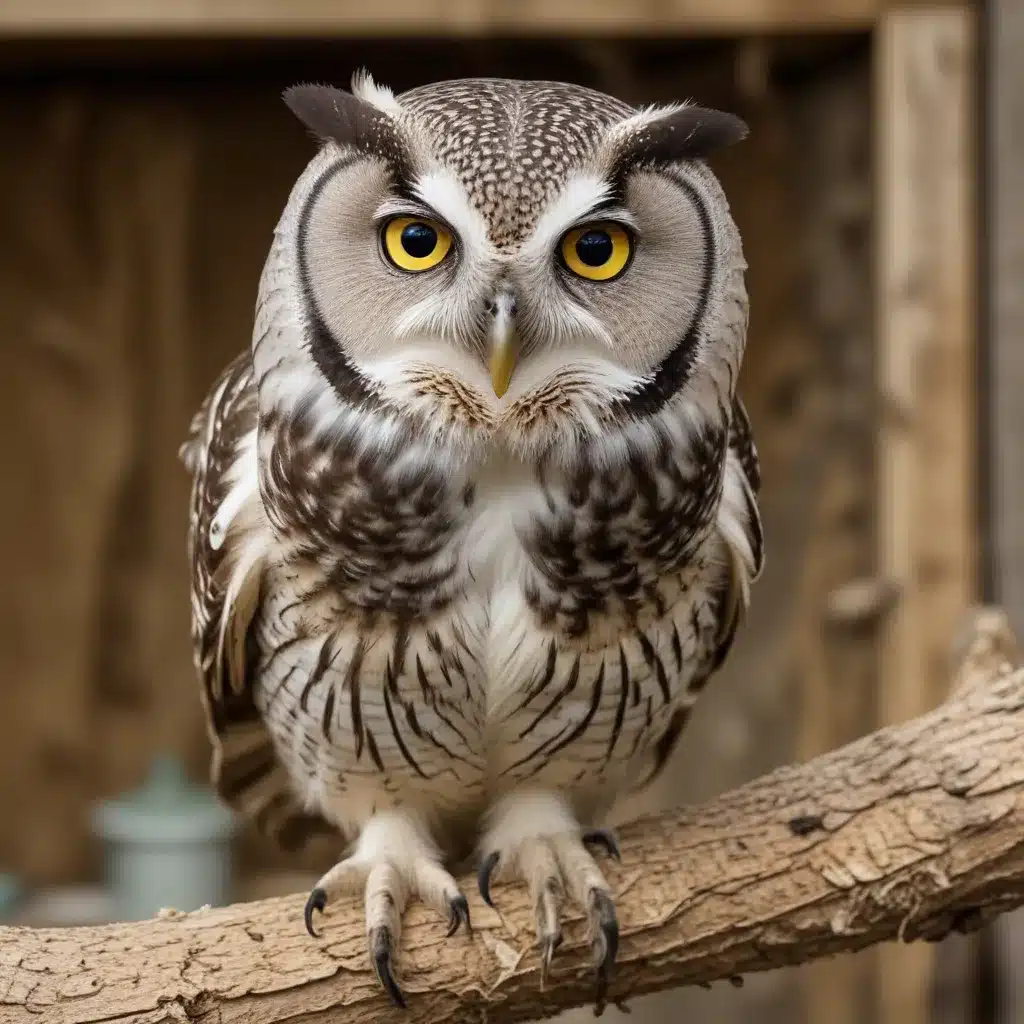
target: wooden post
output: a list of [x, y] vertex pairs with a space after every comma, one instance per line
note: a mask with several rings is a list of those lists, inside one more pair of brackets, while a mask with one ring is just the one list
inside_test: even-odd
[[[985, 102], [988, 110], [987, 169], [987, 259], [985, 311], [989, 335], [989, 460], [990, 559], [994, 599], [1002, 603], [1012, 623], [1024, 623], [1024, 400], [1024, 199], [1024, 63], [1019, 59], [1024, 45], [1024, 6], [1017, 0], [990, 0], [987, 30], [988, 69]], [[999, 958], [1000, 1007], [997, 1024], [1012, 1024], [1024, 1017], [1024, 985], [1018, 968], [1024, 953], [1024, 914], [1014, 913], [994, 926]]]
[[[875, 442], [871, 265], [871, 76], [867, 59], [823, 64], [813, 82], [801, 83], [790, 98], [791, 138], [801, 143], [789, 147], [801, 218], [800, 233], [813, 343], [802, 342], [816, 356], [814, 441], [820, 462], [811, 513], [801, 525], [808, 535], [800, 572], [792, 651], [801, 709], [796, 755], [803, 761], [872, 731], [875, 724], [876, 634], [886, 608], [885, 588], [871, 587], [869, 575], [876, 563], [874, 467]], [[834, 957], [808, 966], [801, 972], [804, 1019], [808, 1024], [860, 1024], [870, 1011], [873, 978], [871, 957]]]
[[[901, 722], [938, 704], [944, 695], [949, 642], [959, 615], [976, 596], [975, 426], [975, 374], [972, 61], [973, 13], [965, 7], [895, 9], [882, 16], [876, 35], [876, 268], [877, 358], [881, 421], [878, 459], [880, 572], [898, 585], [900, 597], [882, 632], [878, 698], [882, 723]], [[882, 947], [879, 956], [879, 1024], [928, 1024], [933, 952], [928, 947]]]

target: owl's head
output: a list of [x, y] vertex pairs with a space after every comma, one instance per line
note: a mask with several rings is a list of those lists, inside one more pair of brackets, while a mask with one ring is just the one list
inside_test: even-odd
[[745, 123], [730, 114], [687, 104], [635, 109], [610, 96], [578, 86], [551, 82], [486, 79], [440, 82], [396, 96], [361, 72], [347, 92], [315, 84], [288, 89], [285, 103], [323, 144], [292, 191], [264, 273], [254, 343], [255, 364], [271, 403], [317, 399], [326, 416], [374, 406], [470, 445], [500, 441], [525, 454], [571, 450], [628, 429], [682, 403], [696, 410], [727, 407], [743, 351], [747, 315], [740, 242], [721, 188], [704, 159], [715, 150], [744, 138]]

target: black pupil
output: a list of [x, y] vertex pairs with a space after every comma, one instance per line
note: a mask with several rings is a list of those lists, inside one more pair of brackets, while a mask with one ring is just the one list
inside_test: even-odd
[[436, 230], [424, 223], [412, 223], [405, 227], [401, 234], [401, 243], [407, 254], [414, 258], [423, 258], [429, 256], [437, 246], [437, 235]]
[[591, 230], [584, 233], [577, 241], [575, 247], [577, 256], [583, 264], [592, 267], [598, 267], [603, 265], [611, 259], [613, 252], [613, 243], [611, 237], [606, 232], [598, 230]]

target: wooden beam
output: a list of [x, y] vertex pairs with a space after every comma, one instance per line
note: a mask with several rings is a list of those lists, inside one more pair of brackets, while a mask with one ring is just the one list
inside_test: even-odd
[[559, 0], [386, 0], [364, 3], [359, 0], [84, 0], [4, 0], [0, 7], [0, 38], [179, 36], [267, 38], [312, 36], [323, 37], [427, 34], [449, 36], [485, 34], [529, 35], [578, 34], [662, 35], [672, 33], [691, 35], [728, 35], [771, 32], [868, 31], [891, 4], [891, 0]]
[[[876, 216], [877, 372], [880, 392], [879, 507], [880, 572], [899, 588], [900, 598], [883, 631], [878, 691], [881, 723], [900, 723], [937, 705], [944, 696], [944, 666], [950, 636], [959, 615], [976, 598], [975, 411], [974, 255], [972, 109], [973, 17], [968, 9], [897, 9], [883, 16], [876, 37]], [[885, 950], [879, 958], [879, 1024], [928, 1024], [933, 952], [923, 947]]]

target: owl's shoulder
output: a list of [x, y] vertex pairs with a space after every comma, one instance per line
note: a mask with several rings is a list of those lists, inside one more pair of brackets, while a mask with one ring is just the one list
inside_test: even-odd
[[190, 422], [186, 439], [179, 449], [179, 457], [193, 477], [204, 481], [211, 469], [214, 477], [225, 469], [225, 456], [229, 459], [240, 438], [255, 427], [257, 413], [255, 377], [250, 353], [246, 350], [235, 357], [217, 376]]
[[761, 473], [759, 457], [749, 416], [741, 399], [737, 395], [733, 400], [733, 412], [729, 434], [729, 448], [741, 466], [753, 493], [758, 495], [761, 485]]
[[307, 813], [292, 789], [255, 702], [255, 644], [252, 634], [253, 621], [262, 600], [267, 559], [275, 542], [260, 499], [256, 458], [258, 410], [256, 383], [248, 351], [233, 360], [215, 381], [193, 419], [180, 456], [193, 477], [188, 538], [191, 576], [191, 628], [194, 660], [212, 748], [211, 779], [219, 795], [234, 808], [254, 819], [260, 830], [275, 837], [286, 848], [299, 849], [318, 833], [334, 833], [321, 817]]

